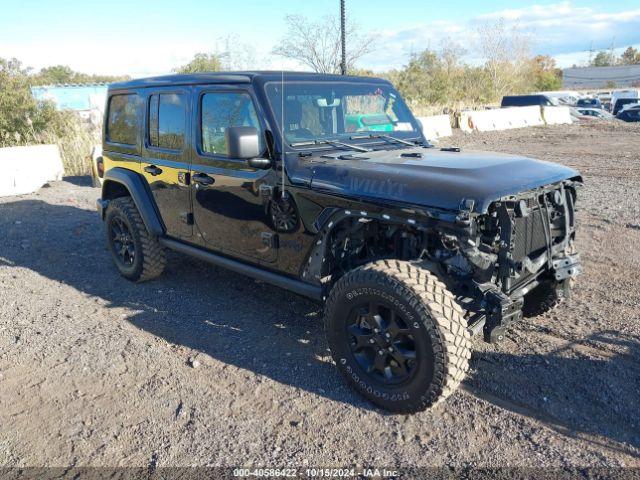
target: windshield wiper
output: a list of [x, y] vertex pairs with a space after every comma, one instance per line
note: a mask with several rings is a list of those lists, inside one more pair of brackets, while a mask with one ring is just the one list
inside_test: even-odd
[[417, 143], [408, 141], [392, 136], [384, 134], [368, 134], [370, 135], [365, 135], [351, 136], [350, 138], [351, 140], [368, 139], [382, 139], [386, 140], [391, 141], [405, 145], [415, 147]]
[[330, 145], [339, 147], [346, 148], [365, 153], [369, 152], [369, 150], [365, 148], [353, 145], [335, 140], [314, 140], [310, 141], [300, 142], [291, 143], [290, 146], [295, 147], [313, 146], [322, 145]]

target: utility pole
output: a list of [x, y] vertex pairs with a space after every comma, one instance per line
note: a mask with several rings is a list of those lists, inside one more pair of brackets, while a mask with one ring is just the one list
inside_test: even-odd
[[613, 36], [611, 45], [610, 49], [609, 62], [611, 66], [615, 65], [615, 42], [616, 38], [617, 37]]
[[341, 43], [342, 49], [341, 72], [342, 75], [347, 75], [346, 45], [346, 11], [345, 0], [340, 0], [341, 16]]

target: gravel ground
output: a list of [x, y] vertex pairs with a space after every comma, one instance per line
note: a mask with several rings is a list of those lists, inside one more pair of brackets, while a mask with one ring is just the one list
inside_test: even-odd
[[640, 268], [640, 125], [595, 124], [455, 136], [442, 144], [524, 154], [576, 167], [587, 181], [581, 196], [579, 247], [585, 267], [571, 303], [551, 313], [511, 327], [508, 339], [496, 346], [476, 341], [470, 374], [462, 389], [437, 409], [412, 416], [386, 414], [361, 399], [344, 384], [330, 361], [321, 327], [319, 307], [290, 293], [172, 254], [166, 274], [158, 281], [136, 286], [119, 277], [106, 250], [102, 226], [93, 208], [98, 192], [83, 178], [69, 178], [27, 196], [0, 199], [0, 466], [151, 466], [232, 465], [287, 466], [434, 466], [587, 467], [640, 466], [640, 286], [636, 276]]

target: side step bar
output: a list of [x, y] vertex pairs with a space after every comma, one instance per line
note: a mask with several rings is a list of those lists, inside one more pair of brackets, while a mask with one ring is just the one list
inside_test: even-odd
[[206, 251], [205, 250], [170, 239], [161, 237], [157, 239], [162, 245], [170, 249], [199, 259], [204, 261], [253, 278], [260, 281], [291, 291], [295, 293], [318, 301], [322, 300], [322, 287], [310, 284], [282, 275], [275, 273], [225, 257]]

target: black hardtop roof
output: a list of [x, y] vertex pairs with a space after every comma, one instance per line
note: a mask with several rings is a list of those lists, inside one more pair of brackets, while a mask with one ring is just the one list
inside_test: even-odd
[[[263, 83], [282, 80], [283, 71], [243, 71], [241, 72], [220, 72], [185, 74], [177, 74], [143, 78], [122, 82], [113, 83], [109, 85], [109, 90], [114, 90], [177, 85], [219, 84], [234, 83], [251, 83], [258, 80]], [[340, 75], [285, 71], [284, 76], [285, 81], [331, 81], [363, 82], [389, 84], [387, 80], [374, 77], [342, 76]]]

